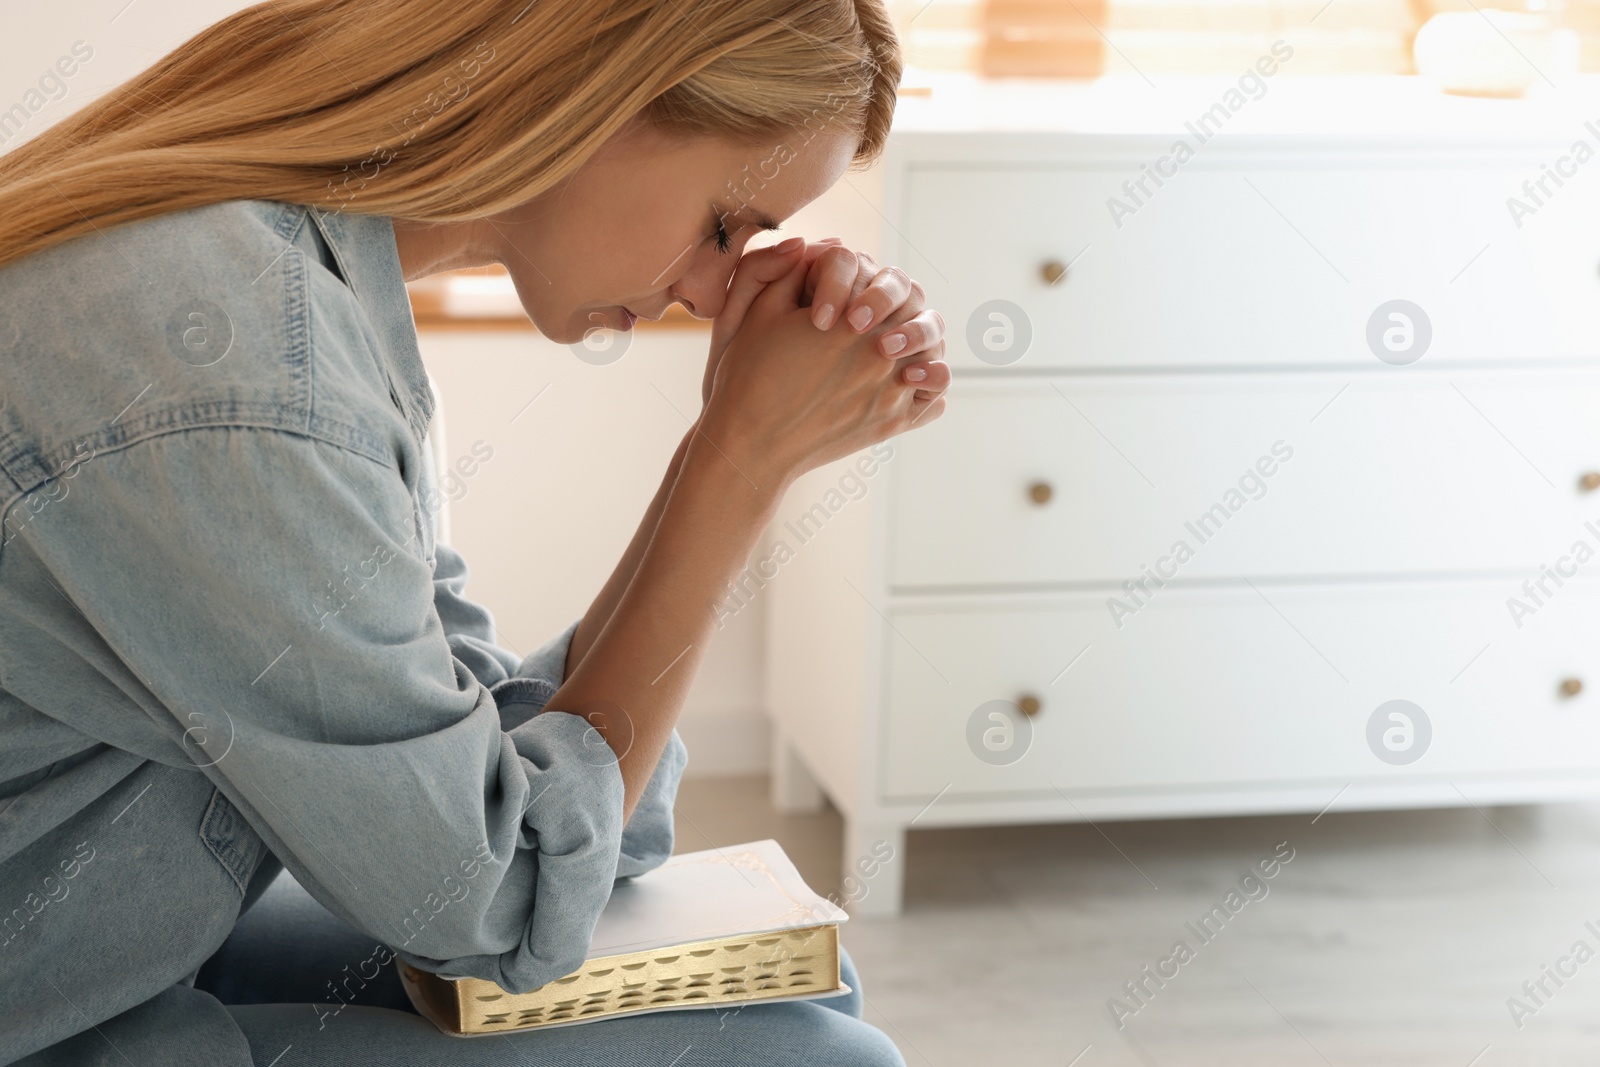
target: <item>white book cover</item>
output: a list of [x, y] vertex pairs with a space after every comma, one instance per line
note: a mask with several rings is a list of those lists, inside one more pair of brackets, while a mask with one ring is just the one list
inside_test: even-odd
[[768, 839], [744, 844], [675, 855], [654, 870], [616, 885], [598, 920], [591, 941], [590, 957], [622, 954], [723, 937], [763, 933], [847, 921], [846, 911], [810, 890], [776, 840]]

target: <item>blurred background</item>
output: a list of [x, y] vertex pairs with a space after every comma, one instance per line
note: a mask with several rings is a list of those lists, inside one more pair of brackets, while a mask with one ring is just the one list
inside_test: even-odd
[[[1544, 4], [1359, 0], [894, 0], [908, 65], [891, 149], [876, 168], [851, 174], [765, 239], [836, 236], [919, 279], [946, 320], [955, 383], [945, 417], [894, 440], [892, 455], [850, 457], [797, 483], [736, 589], [680, 724], [691, 758], [678, 809], [680, 851], [775, 836], [816, 889], [845, 902], [869, 1011], [913, 1064], [1578, 1064], [1600, 1057], [1600, 730], [1592, 689], [1600, 680], [1600, 199], [1600, 0]], [[474, 270], [412, 285], [421, 348], [444, 411], [434, 442], [444, 460], [483, 455], [446, 484], [448, 531], [507, 647], [524, 654], [581, 615], [624, 549], [698, 403], [709, 329], [683, 312], [569, 347], [538, 336], [500, 272]], [[0, 47], [0, 147], [14, 147], [241, 3], [96, 0], [65, 9], [12, 5]], [[72, 77], [41, 80], [64, 55], [79, 57]]]
[[1273, 40], [1293, 30], [1296, 72], [1303, 75], [1416, 74], [1412, 48], [1417, 31], [1436, 14], [1487, 11], [1537, 15], [1549, 25], [1570, 28], [1580, 41], [1579, 68], [1588, 72], [1600, 62], [1595, 34], [1600, 33], [1600, 6], [1589, 0], [1476, 4], [1469, 0], [1357, 0], [1232, 3], [1209, 0], [911, 0], [891, 3], [912, 63], [929, 70], [972, 72], [991, 77], [1022, 76], [1088, 78], [1139, 70], [1176, 74], [1228, 73], [1251, 65]]

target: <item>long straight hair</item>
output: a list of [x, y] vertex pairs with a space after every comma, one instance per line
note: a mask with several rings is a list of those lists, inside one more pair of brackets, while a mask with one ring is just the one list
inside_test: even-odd
[[227, 17], [196, 35], [144, 72], [0, 159], [0, 266], [93, 231], [183, 209], [235, 199], [265, 199], [428, 222], [465, 221], [513, 207], [561, 183], [636, 113], [662, 132], [688, 137], [712, 134], [745, 145], [824, 125], [858, 134], [851, 170], [875, 163], [888, 137], [903, 61], [884, 0], [315, 0], [270, 0]]

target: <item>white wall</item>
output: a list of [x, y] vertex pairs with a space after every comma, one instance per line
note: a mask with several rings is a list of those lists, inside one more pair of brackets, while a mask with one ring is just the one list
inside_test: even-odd
[[4, 33], [0, 35], [0, 112], [28, 99], [29, 90], [40, 90], [40, 79], [81, 40], [94, 54], [65, 80], [65, 92], [53, 101], [47, 88], [31, 100], [45, 105], [25, 123], [21, 137], [5, 141], [6, 148], [33, 135], [72, 110], [141, 70], [210, 22], [247, 5], [230, 0], [186, 0], [180, 5], [167, 0], [89, 0], [71, 4], [5, 4]]
[[[495, 451], [452, 507], [452, 538], [471, 568], [469, 593], [492, 610], [506, 647], [526, 651], [581, 615], [624, 550], [660, 479], [672, 451], [697, 409], [708, 331], [648, 329], [637, 331], [623, 360], [598, 368], [532, 333], [449, 332], [423, 334], [424, 360], [446, 400], [449, 453], [459, 457], [480, 439]], [[142, 69], [211, 21], [247, 5], [227, 0], [188, 0], [181, 6], [157, 0], [94, 0], [73, 5], [11, 5], [0, 45], [0, 108], [39, 105], [10, 148]], [[762, 616], [757, 604], [733, 617], [715, 639], [679, 724], [691, 752], [690, 774], [734, 773], [764, 769], [767, 761], [767, 724], [761, 704]], [[852, 247], [877, 253], [879, 245], [879, 173], [853, 173], [769, 238], [840, 236]], [[39, 81], [80, 40], [95, 53], [57, 88]], [[541, 398], [519, 416], [517, 412], [544, 387]]]

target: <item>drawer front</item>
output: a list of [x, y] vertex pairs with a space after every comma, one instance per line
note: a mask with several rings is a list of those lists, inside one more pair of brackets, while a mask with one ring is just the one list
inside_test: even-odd
[[898, 440], [889, 480], [887, 571], [895, 590], [1048, 583], [1120, 586], [1150, 573], [1175, 582], [1243, 576], [1287, 578], [1538, 570], [1582, 539], [1600, 546], [1600, 492], [1585, 488], [1585, 473], [1600, 472], [1600, 373], [1587, 371], [1425, 373], [1397, 368], [1369, 375], [1195, 374], [958, 382], [940, 419]]
[[[949, 359], [956, 368], [979, 368], [1012, 359], [1018, 368], [1307, 364], [1372, 365], [1367, 326], [1379, 305], [1401, 298], [1422, 307], [1432, 329], [1424, 361], [1595, 357], [1600, 352], [1600, 200], [1575, 183], [1514, 220], [1507, 203], [1564, 145], [1543, 156], [1449, 159], [1382, 165], [1347, 157], [1199, 155], [1145, 199], [1133, 214], [1112, 219], [1111, 198], [1133, 203], [1122, 185], [1154, 160], [1134, 157], [1053, 169], [914, 167], [905, 174], [896, 261], [921, 282], [950, 325]], [[1023, 312], [991, 319], [982, 305], [1007, 300]], [[1053, 286], [1040, 273], [1051, 260], [1071, 267]], [[972, 330], [985, 350], [981, 359], [966, 338]], [[1024, 324], [1032, 339], [1017, 359]]]
[[[979, 799], [1103, 790], [1265, 785], [1309, 778], [1339, 785], [1413, 775], [1448, 781], [1454, 775], [1600, 769], [1600, 696], [1600, 582], [1567, 586], [1515, 625], [1505, 603], [1519, 591], [1511, 582], [1329, 588], [1266, 585], [1251, 589], [1173, 591], [1117, 631], [1095, 597], [1069, 597], [1040, 606], [900, 607], [887, 630], [886, 713], [881, 723], [880, 794], [891, 802], [949, 793]], [[1401, 765], [1380, 759], [1367, 738], [1374, 711], [1391, 700], [1407, 700], [1423, 710], [1431, 733], [1416, 761]], [[1018, 702], [1027, 694], [1040, 701], [1035, 715], [991, 719], [992, 701]], [[1377, 744], [1405, 750], [1406, 735], [1381, 735], [1401, 725], [1384, 714]], [[1575, 697], [1561, 694], [1568, 678], [1585, 686]], [[1422, 728], [1412, 715], [1410, 743], [1414, 752]], [[1025, 720], [1032, 738], [1021, 745]]]

